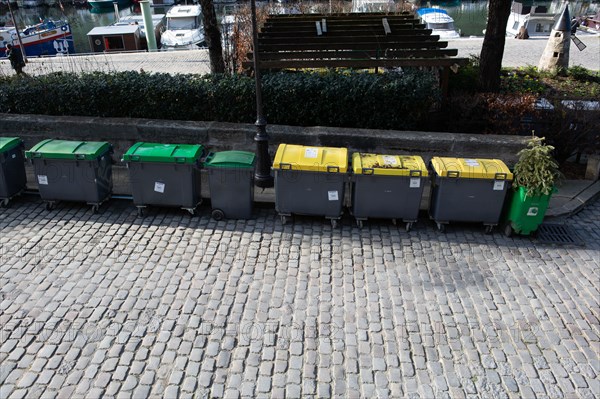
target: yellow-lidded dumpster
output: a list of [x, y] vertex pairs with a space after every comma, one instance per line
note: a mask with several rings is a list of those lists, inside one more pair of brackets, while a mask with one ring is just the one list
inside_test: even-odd
[[417, 221], [423, 189], [428, 178], [428, 171], [424, 162], [420, 156], [397, 155], [386, 155], [359, 153], [354, 153], [352, 159], [353, 180], [352, 199], [352, 212], [359, 226], [362, 227], [362, 222], [369, 218], [384, 218], [393, 220], [400, 219], [406, 222], [407, 232], [411, 228], [413, 223]]
[[431, 162], [434, 173], [432, 181], [432, 191], [429, 211], [431, 217], [437, 224], [439, 230], [443, 232], [445, 224], [451, 221], [470, 222], [480, 222], [486, 225], [486, 232], [491, 232], [494, 226], [498, 224], [507, 192], [511, 185], [513, 179], [513, 175], [508, 168], [500, 159], [473, 159], [434, 157]]
[[313, 147], [285, 144], [280, 144], [277, 151], [273, 165], [275, 179], [276, 209], [285, 225], [288, 216], [295, 214], [306, 215], [321, 215], [331, 220], [332, 226], [336, 226], [343, 212], [342, 208], [347, 180], [348, 152], [347, 148], [319, 147]]

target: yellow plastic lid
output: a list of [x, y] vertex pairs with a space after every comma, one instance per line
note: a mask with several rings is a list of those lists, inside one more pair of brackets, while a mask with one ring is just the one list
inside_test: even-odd
[[495, 159], [475, 159], [457, 158], [433, 157], [431, 162], [434, 169], [437, 174], [442, 177], [457, 178], [482, 179], [508, 180], [512, 182], [513, 175], [505, 164], [501, 160]]
[[411, 176], [415, 177], [424, 176], [428, 176], [428, 171], [424, 162], [420, 156], [394, 155], [386, 155], [362, 153], [354, 153], [352, 159], [352, 166], [355, 174], [369, 174], [380, 175], [403, 176]]
[[296, 145], [284, 144], [280, 144], [276, 153], [273, 165], [273, 169], [290, 170], [313, 171], [323, 172], [340, 173], [347, 173], [348, 161], [348, 150], [345, 148], [319, 147], [311, 147]]

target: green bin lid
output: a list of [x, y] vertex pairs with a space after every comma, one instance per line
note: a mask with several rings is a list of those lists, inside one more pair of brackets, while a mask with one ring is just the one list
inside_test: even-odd
[[0, 152], [5, 152], [11, 150], [16, 147], [23, 143], [20, 139], [21, 138], [13, 137], [0, 137]]
[[170, 144], [152, 143], [138, 142], [128, 149], [128, 150], [123, 156], [123, 161], [132, 162], [146, 162], [169, 163], [178, 163], [193, 164], [201, 157], [204, 149], [203, 145], [177, 144]]
[[94, 160], [110, 150], [111, 146], [109, 142], [96, 142], [72, 141], [48, 139], [39, 143], [25, 153], [27, 158], [65, 159], [72, 160]]
[[211, 153], [206, 159], [204, 166], [208, 168], [245, 168], [249, 169], [254, 168], [254, 164], [256, 156], [254, 153], [242, 151], [225, 151], [223, 152]]

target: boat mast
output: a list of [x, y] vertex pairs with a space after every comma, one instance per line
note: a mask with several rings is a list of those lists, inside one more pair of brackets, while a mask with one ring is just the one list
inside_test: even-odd
[[27, 62], [27, 58], [25, 48], [22, 41], [17, 23], [12, 9], [10, 0], [6, 2], [8, 3], [9, 10], [13, 23], [14, 27], [16, 31], [17, 37], [24, 62]]

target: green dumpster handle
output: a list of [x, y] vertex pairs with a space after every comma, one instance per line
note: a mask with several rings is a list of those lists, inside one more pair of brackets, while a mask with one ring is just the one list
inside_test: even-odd
[[140, 156], [138, 155], [132, 155], [131, 158], [132, 161], [138, 161], [140, 160]]
[[447, 173], [447, 177], [450, 178], [458, 178], [460, 174], [460, 172], [456, 171], [448, 171]]
[[283, 170], [290, 170], [292, 169], [292, 165], [289, 163], [280, 163], [280, 169]]
[[422, 171], [420, 170], [411, 170], [410, 172], [410, 176], [413, 177], [421, 177], [422, 175]]
[[176, 159], [175, 157], [175, 162], [178, 163], [185, 163], [186, 159], [181, 157], [177, 157]]
[[40, 158], [41, 157], [41, 153], [39, 152], [36, 152], [32, 153], [32, 156], [36, 158]]
[[374, 174], [374, 169], [372, 168], [362, 168], [362, 170], [363, 174], [367, 175], [371, 175]]
[[507, 174], [505, 173], [496, 173], [495, 175], [495, 179], [498, 180], [506, 180], [507, 176]]
[[327, 166], [327, 172], [330, 173], [339, 173], [339, 167], [337, 166]]
[[83, 154], [75, 154], [75, 158], [78, 160], [83, 160], [85, 159], [85, 155]]

